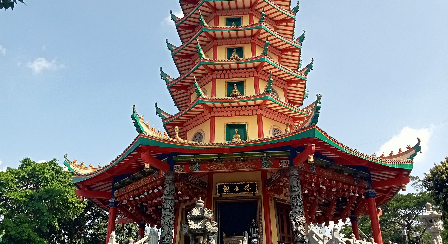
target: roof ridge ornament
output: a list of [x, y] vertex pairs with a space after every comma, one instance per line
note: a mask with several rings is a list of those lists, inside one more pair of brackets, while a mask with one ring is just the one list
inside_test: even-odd
[[264, 6], [261, 13], [261, 16], [259, 20], [259, 23], [263, 23], [265, 21], [265, 17]]
[[297, 41], [301, 46], [303, 42], [305, 38], [305, 36], [306, 30], [303, 30], [303, 33], [296, 39], [296, 43]]
[[316, 94], [317, 99], [316, 99], [314, 108], [313, 117], [311, 119], [310, 125], [316, 125], [318, 123], [318, 119], [320, 114], [321, 102], [322, 95], [320, 94]]
[[145, 134], [145, 131], [143, 127], [140, 123], [140, 121], [141, 117], [138, 114], [136, 110], [136, 106], [134, 104], [133, 107], [133, 114], [132, 112], [131, 118], [133, 122], [134, 126], [139, 134]]
[[173, 14], [172, 11], [173, 10], [170, 10], [170, 14], [171, 18], [174, 22], [178, 22], [178, 17]]
[[265, 93], [266, 93], [270, 94], [272, 91], [273, 80], [272, 76], [272, 72], [271, 70], [270, 75], [267, 85], [265, 89]]
[[268, 36], [269, 37], [267, 34], [265, 44], [263, 50], [262, 55], [265, 55], [266, 56], [268, 52], [269, 44]]
[[160, 67], [160, 71], [161, 79], [163, 79], [167, 84], [171, 82], [172, 80], [170, 76], [165, 73], [162, 69], [162, 67]]
[[298, 0], [297, 4], [291, 11], [295, 16], [299, 10], [299, 2]]
[[166, 119], [166, 117], [163, 113], [163, 110], [161, 109], [157, 106], [157, 101], [155, 104], [156, 111], [156, 115], [158, 115], [162, 120]]
[[196, 47], [198, 52], [199, 58], [202, 59], [207, 59], [204, 52], [203, 51], [200, 45], [199, 39], [196, 39], [197, 43]]
[[168, 42], [168, 39], [166, 39], [166, 44], [168, 49], [172, 52], [177, 48], [177, 47], [172, 44]]
[[197, 97], [204, 98], [205, 96], [202, 90], [198, 84], [195, 75], [194, 77], [194, 85]]
[[207, 27], [208, 25], [205, 21], [205, 20], [202, 15], [200, 9], [199, 12], [199, 18], [201, 25], [202, 26], [203, 26]]
[[305, 68], [304, 75], [307, 76], [310, 71], [313, 70], [313, 64], [314, 60], [313, 57], [311, 63], [308, 64]]

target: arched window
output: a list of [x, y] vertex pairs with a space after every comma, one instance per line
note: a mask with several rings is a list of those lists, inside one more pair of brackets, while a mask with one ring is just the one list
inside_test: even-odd
[[200, 131], [196, 132], [193, 137], [192, 140], [194, 142], [200, 143], [203, 142], [204, 138], [204, 133], [201, 129]]
[[271, 129], [271, 137], [275, 137], [279, 136], [283, 134], [281, 129], [280, 128], [276, 126], [272, 126]]

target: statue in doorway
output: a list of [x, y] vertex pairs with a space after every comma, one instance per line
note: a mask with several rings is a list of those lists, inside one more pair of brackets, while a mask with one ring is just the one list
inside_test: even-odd
[[235, 48], [234, 50], [233, 48], [233, 51], [231, 57], [230, 56], [229, 60], [240, 60], [241, 59], [238, 55]]
[[234, 84], [234, 87], [231, 94], [230, 93], [230, 97], [239, 97], [243, 95], [239, 92], [239, 91], [236, 84]]

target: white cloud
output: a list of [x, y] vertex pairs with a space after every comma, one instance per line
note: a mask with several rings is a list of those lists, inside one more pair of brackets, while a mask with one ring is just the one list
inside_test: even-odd
[[[7, 168], [6, 166], [2, 168], [0, 168], [0, 172], [5, 172]], [[0, 161], [0, 166], [2, 163], [2, 161]]]
[[48, 161], [45, 160], [41, 160], [37, 161], [37, 163], [44, 163]]
[[414, 160], [414, 163], [423, 162], [425, 155], [429, 148], [428, 145], [430, 138], [432, 134], [432, 130], [430, 128], [420, 129], [414, 129], [406, 126], [402, 129], [398, 135], [394, 135], [389, 141], [382, 145], [376, 155], [380, 155], [384, 152], [386, 156], [393, 150], [395, 155], [400, 147], [405, 152], [407, 145], [414, 146], [417, 142], [417, 138], [421, 138], [421, 153], [418, 153]]
[[37, 58], [32, 62], [28, 62], [27, 67], [29, 68], [36, 74], [40, 73], [45, 70], [56, 70], [66, 67], [62, 64], [58, 64], [55, 58], [51, 61], [49, 61], [44, 58]]
[[0, 55], [1, 53], [4, 57], [6, 54], [6, 50], [1, 44], [0, 47]]
[[[170, 25], [174, 26], [175, 25], [173, 19], [172, 21], [171, 16], [169, 13], [168, 16], [166, 18], [165, 17], [161, 23], [163, 25]], [[179, 19], [184, 17], [182, 16], [184, 16], [182, 11], [180, 10], [177, 12], [173, 12], [173, 14]]]

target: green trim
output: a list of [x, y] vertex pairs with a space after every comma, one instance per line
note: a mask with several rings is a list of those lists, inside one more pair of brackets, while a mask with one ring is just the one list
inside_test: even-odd
[[[179, 22], [175, 24], [177, 28], [177, 26], [178, 26], [190, 17], [195, 11], [201, 7], [204, 2], [222, 1], [235, 1], [233, 0], [202, 0], [197, 6], [196, 8], [195, 8], [186, 16]], [[272, 7], [276, 9], [282, 13], [294, 19], [295, 21], [296, 17], [296, 16], [288, 13], [284, 10], [273, 4], [267, 0], [261, 0], [263, 1], [270, 5]], [[172, 12], [171, 10], [170, 13]], [[175, 22], [177, 22], [176, 20]]]
[[305, 38], [305, 34], [306, 32], [307, 31], [303, 30], [303, 33], [298, 37], [297, 42], [301, 44], [301, 46]]
[[205, 54], [202, 49], [200, 45], [199, 39], [197, 39], [197, 44], [196, 46], [198, 54], [200, 59], [204, 59], [206, 58]]
[[260, 25], [254, 26], [241, 28], [237, 28], [233, 27], [233, 28], [224, 29], [223, 27], [217, 28], [211, 27], [203, 28], [189, 41], [184, 45], [182, 45], [180, 49], [176, 51], [171, 54], [173, 56], [179, 52], [185, 47], [189, 45], [192, 41], [197, 39], [202, 33], [202, 32], [211, 31], [231, 31], [252, 30], [263, 29], [272, 35], [286, 43], [300, 49], [302, 48], [301, 45], [298, 45], [290, 41], [275, 33], [262, 24]]
[[170, 50], [172, 53], [176, 48], [176, 47], [170, 43], [169, 44], [168, 39], [166, 39], [166, 43], [168, 50]]
[[421, 140], [418, 138], [417, 137], [418, 143], [412, 148], [414, 149], [414, 153], [409, 156], [408, 159], [413, 160], [414, 160], [414, 159], [418, 152], [421, 152], [421, 145], [420, 147]]
[[292, 12], [295, 16], [299, 10], [299, 1], [298, 1], [296, 6], [292, 9]]
[[203, 26], [208, 26], [203, 17], [200, 10], [199, 11], [199, 19], [202, 27]]
[[194, 85], [197, 97], [204, 98], [205, 96], [201, 89], [196, 80], [196, 77], [195, 80]]
[[306, 66], [306, 70], [304, 71], [304, 75], [306, 75], [307, 76], [310, 71], [313, 70], [313, 64], [314, 60], [312, 59], [311, 63]]
[[164, 71], [163, 73], [162, 67], [160, 67], [160, 71], [161, 79], [163, 79], [167, 84], [172, 81], [173, 80], [171, 80], [168, 78], [166, 73]]
[[[225, 65], [230, 63], [228, 61], [216, 60], [209, 60], [205, 61], [201, 60], [201, 61], [197, 63], [195, 67], [189, 72], [184, 75], [182, 79], [178, 79], [177, 81], [167, 85], [168, 88], [178, 83], [188, 76], [193, 72], [199, 67], [202, 65]], [[283, 71], [297, 78], [302, 79], [306, 81], [307, 77], [305, 76], [301, 76], [283, 68], [279, 66], [274, 62], [270, 60], [266, 57], [260, 57], [260, 58], [239, 62], [242, 64], [258, 62], [266, 62]]]
[[[196, 149], [198, 150], [215, 149], [238, 148], [254, 146], [258, 146], [280, 142], [285, 142], [298, 140], [308, 138], [316, 138], [326, 143], [335, 148], [365, 160], [378, 164], [394, 168], [407, 169], [411, 170], [413, 167], [413, 163], [403, 164], [395, 164], [383, 163], [369, 158], [365, 158], [351, 152], [335, 143], [316, 128], [312, 128], [293, 135], [276, 139], [264, 141], [250, 141], [246, 143], [227, 145], [229, 144], [224, 143], [219, 146], [194, 145], [194, 146], [179, 144], [171, 142], [162, 141], [151, 138], [139, 137], [127, 151], [112, 164], [106, 167], [100, 172], [85, 177], [79, 176], [73, 178], [73, 182], [76, 183], [89, 179], [105, 171], [118, 164], [137, 148], [142, 145], [146, 145], [150, 146], [175, 149]], [[206, 151], [202, 151], [203, 154], [207, 153]]]
[[171, 20], [173, 20], [175, 23], [178, 22], [179, 18], [178, 20], [177, 16], [175, 16], [172, 12], [172, 10], [170, 10], [170, 14]]
[[264, 23], [265, 19], [265, 16], [264, 7], [263, 7], [259, 21], [259, 23]]
[[157, 114], [162, 120], [166, 119], [166, 117], [163, 113], [162, 109], [160, 109], [157, 105], [157, 103], [155, 103], [156, 112], [156, 116]]
[[[263, 100], [269, 100], [289, 110], [303, 115], [308, 116], [309, 114], [305, 112], [289, 107], [273, 98], [269, 95], [265, 95], [265, 96], [253, 98], [250, 98], [238, 100], [238, 102], [245, 102]], [[200, 99], [197, 99], [193, 105], [192, 105], [187, 109], [182, 112], [175, 115], [167, 120], [163, 122], [163, 125], [167, 124], [175, 120], [189, 111], [196, 106], [200, 104], [213, 103], [222, 103], [227, 101], [220, 101], [222, 100], [217, 101], [213, 101], [213, 100], [209, 101]], [[229, 102], [233, 102], [231, 101], [229, 100]]]
[[71, 167], [70, 162], [69, 162], [66, 160], [64, 160], [63, 164], [66, 166], [71, 173], [76, 173], [74, 169]]

